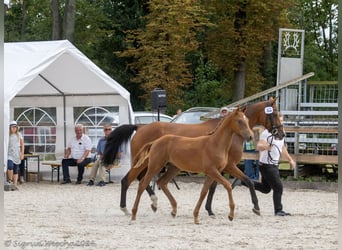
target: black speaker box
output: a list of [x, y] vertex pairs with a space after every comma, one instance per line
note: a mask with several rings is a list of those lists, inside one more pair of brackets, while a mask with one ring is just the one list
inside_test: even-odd
[[157, 89], [152, 91], [151, 92], [151, 106], [152, 110], [156, 110], [160, 108], [165, 108], [167, 104], [166, 96], [166, 92], [165, 90]]

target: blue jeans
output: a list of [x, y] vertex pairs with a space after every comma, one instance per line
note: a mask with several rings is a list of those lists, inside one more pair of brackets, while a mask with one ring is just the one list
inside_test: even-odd
[[85, 166], [91, 162], [91, 158], [86, 158], [79, 164], [77, 164], [77, 159], [69, 158], [67, 159], [63, 159], [62, 161], [63, 179], [65, 181], [70, 181], [69, 166], [77, 166], [78, 168], [78, 174], [77, 181], [82, 181], [83, 177], [84, 171]]
[[13, 174], [18, 174], [19, 165], [14, 163], [12, 160], [8, 160], [7, 163], [7, 169], [9, 170], [13, 170]]
[[263, 193], [269, 193], [272, 189], [273, 191], [273, 196], [274, 212], [276, 213], [280, 211], [283, 209], [281, 201], [283, 190], [283, 185], [280, 179], [279, 168], [278, 170], [278, 165], [264, 164], [260, 163], [260, 171], [262, 176], [261, 181], [262, 182], [258, 182], [254, 181], [254, 183], [255, 189]]
[[244, 163], [244, 173], [251, 179], [255, 180], [259, 180], [259, 170], [258, 161], [250, 160], [245, 160]]

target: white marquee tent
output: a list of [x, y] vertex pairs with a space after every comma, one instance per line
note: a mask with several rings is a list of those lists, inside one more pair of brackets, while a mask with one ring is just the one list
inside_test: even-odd
[[[29, 42], [9, 43], [4, 43], [4, 87], [5, 91], [4, 96], [4, 128], [7, 128], [10, 120], [14, 118], [14, 109], [17, 107], [57, 107], [57, 135], [58, 141], [56, 147], [60, 148], [62, 152], [66, 144], [65, 140], [74, 135], [73, 129], [74, 125], [73, 112], [73, 107], [78, 106], [106, 106], [113, 105], [119, 107], [118, 118], [118, 124], [133, 123], [133, 112], [130, 101], [130, 93], [98, 67], [67, 40], [60, 41]], [[8, 133], [4, 132], [5, 152], [7, 149]]]

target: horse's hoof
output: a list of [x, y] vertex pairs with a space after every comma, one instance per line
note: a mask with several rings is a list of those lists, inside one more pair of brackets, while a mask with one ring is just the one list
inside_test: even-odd
[[214, 219], [216, 219], [216, 218], [215, 214], [212, 214], [208, 216], [211, 218]]
[[200, 225], [199, 221], [198, 217], [197, 219], [196, 217], [194, 220], [194, 223], [198, 225], [199, 223]]
[[155, 212], [157, 211], [157, 201], [158, 199], [156, 195], [151, 195], [151, 197], [150, 197], [152, 201], [151, 207], [154, 213]]
[[131, 215], [127, 208], [125, 207], [120, 207], [120, 211], [121, 209], [122, 213], [123, 211], [126, 216], [130, 216]]
[[255, 214], [260, 216], [261, 215], [260, 210], [258, 210], [254, 208], [252, 210]]
[[171, 212], [172, 217], [176, 218], [174, 217], [176, 217], [176, 212]]
[[229, 215], [228, 218], [231, 222], [233, 219], [233, 217]]
[[153, 204], [151, 204], [151, 210], [152, 208], [153, 212], [156, 212], [157, 211], [157, 207], [153, 206]]

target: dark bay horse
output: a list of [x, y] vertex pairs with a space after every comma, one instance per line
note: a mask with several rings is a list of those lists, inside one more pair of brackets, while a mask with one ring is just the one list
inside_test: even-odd
[[[235, 207], [233, 198], [231, 185], [229, 181], [221, 175], [222, 170], [227, 166], [229, 159], [229, 153], [233, 139], [233, 134], [236, 134], [243, 139], [240, 145], [236, 145], [242, 148], [244, 140], [249, 141], [253, 139], [253, 133], [249, 127], [248, 122], [248, 118], [238, 108], [222, 119], [215, 130], [208, 135], [190, 138], [188, 137], [173, 135], [165, 135], [147, 144], [139, 151], [134, 160], [134, 165], [131, 171], [136, 178], [140, 172], [139, 168], [144, 167], [148, 161], [148, 166], [144, 178], [140, 181], [135, 202], [132, 209], [132, 220], [135, 220], [140, 199], [143, 191], [149, 184], [152, 179], [167, 163], [171, 163], [179, 169], [189, 172], [196, 173], [203, 173], [207, 176], [198, 201], [193, 213], [195, 224], [199, 223], [198, 215], [200, 207], [206, 195], [211, 184], [215, 181], [223, 185], [227, 191], [228, 195], [230, 211], [228, 216], [229, 220], [233, 220]], [[166, 194], [170, 201], [172, 206], [172, 215], [176, 215], [176, 207], [171, 203], [174, 199], [170, 192]]]
[[[131, 141], [131, 157], [133, 159], [139, 150], [144, 144], [152, 141], [164, 135], [169, 134], [192, 137], [206, 135], [216, 127], [221, 119], [212, 119], [199, 124], [181, 124], [157, 122], [142, 126], [130, 125], [122, 125], [115, 129], [108, 137], [103, 158], [104, 164], [108, 165], [112, 163], [121, 144], [130, 140], [134, 132], [136, 132]], [[252, 128], [257, 125], [262, 125], [281, 138], [284, 136], [283, 128], [279, 119], [276, 104], [276, 98], [271, 98], [267, 101], [263, 101], [249, 105], [245, 113], [249, 120], [249, 126]], [[227, 167], [224, 171], [241, 180], [249, 187], [254, 207], [253, 211], [257, 213], [259, 210], [258, 203], [253, 183], [248, 178], [237, 166], [241, 159], [243, 151], [243, 147], [237, 147], [233, 145], [229, 153], [230, 155]], [[127, 214], [129, 213], [126, 207], [126, 196], [129, 185], [134, 180], [129, 171], [122, 180], [120, 208]], [[173, 178], [178, 173], [178, 169], [170, 164], [168, 164], [167, 172], [158, 180], [158, 185], [163, 185]], [[212, 197], [216, 187], [215, 181], [209, 191], [206, 207], [209, 215], [213, 215], [211, 208]], [[154, 211], [156, 210], [156, 197], [150, 186], [147, 186], [147, 190], [153, 202], [151, 206]], [[272, 107], [274, 112], [266, 114], [264, 109], [268, 107]], [[145, 173], [143, 169], [138, 179], [141, 179]], [[234, 140], [245, 140], [237, 136]]]

